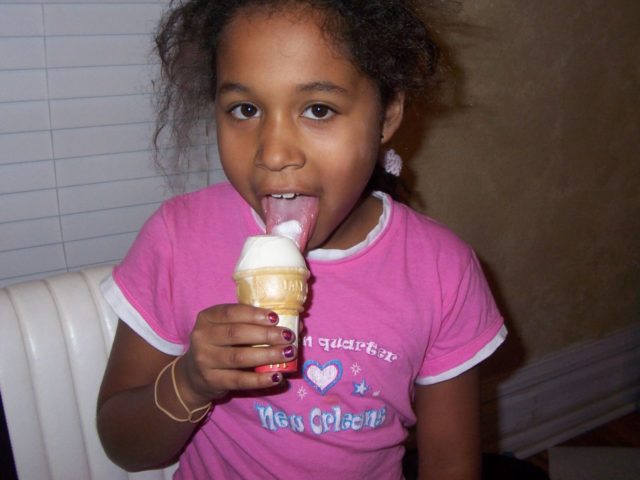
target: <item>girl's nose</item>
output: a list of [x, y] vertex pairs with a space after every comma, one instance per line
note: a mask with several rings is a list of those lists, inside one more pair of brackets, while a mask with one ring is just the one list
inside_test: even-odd
[[266, 120], [262, 128], [256, 158], [256, 165], [261, 166], [273, 171], [279, 171], [289, 167], [296, 168], [302, 167], [305, 163], [305, 157], [299, 139], [296, 134], [295, 125], [289, 125], [283, 121], [270, 121]]

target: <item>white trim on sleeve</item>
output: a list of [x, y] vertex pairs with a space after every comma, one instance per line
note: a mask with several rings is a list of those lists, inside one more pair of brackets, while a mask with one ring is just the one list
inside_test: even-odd
[[149, 325], [135, 308], [128, 301], [113, 278], [112, 273], [101, 282], [100, 287], [102, 293], [105, 299], [120, 319], [124, 322], [153, 347], [164, 353], [171, 355], [179, 355], [184, 353], [184, 345], [173, 343], [166, 340], [159, 336]]
[[449, 370], [433, 376], [420, 377], [416, 379], [415, 383], [419, 385], [430, 385], [451, 379], [461, 374], [477, 365], [490, 356], [504, 341], [507, 335], [507, 328], [503, 325], [499, 331], [490, 342], [489, 342], [469, 360]]

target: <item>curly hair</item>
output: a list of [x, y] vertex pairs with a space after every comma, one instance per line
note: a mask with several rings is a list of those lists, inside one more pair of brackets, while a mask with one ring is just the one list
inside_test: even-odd
[[273, 12], [304, 5], [321, 14], [323, 31], [363, 74], [372, 79], [378, 86], [383, 106], [400, 90], [409, 94], [420, 91], [429, 84], [435, 76], [438, 57], [438, 49], [429, 31], [410, 0], [171, 0], [169, 11], [162, 18], [155, 40], [161, 63], [161, 76], [156, 85], [156, 102], [157, 118], [154, 143], [158, 154], [161, 134], [168, 134], [172, 145], [176, 147], [172, 161], [175, 171], [179, 171], [186, 160], [185, 152], [190, 143], [190, 134], [198, 120], [210, 116], [215, 98], [217, 46], [225, 27], [240, 9], [258, 8]]

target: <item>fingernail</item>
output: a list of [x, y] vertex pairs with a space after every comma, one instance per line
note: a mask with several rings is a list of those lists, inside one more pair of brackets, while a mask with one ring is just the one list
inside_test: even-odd
[[285, 341], [289, 342], [293, 340], [294, 338], [294, 334], [291, 330], [287, 329], [284, 329], [282, 332], [282, 336]]
[[279, 320], [278, 314], [274, 312], [269, 312], [267, 316], [270, 323], [275, 324], [277, 324]]
[[289, 359], [294, 357], [295, 352], [294, 347], [290, 345], [283, 349], [283, 353], [284, 357]]
[[274, 373], [271, 378], [273, 383], [280, 383], [280, 382], [282, 378], [280, 373]]

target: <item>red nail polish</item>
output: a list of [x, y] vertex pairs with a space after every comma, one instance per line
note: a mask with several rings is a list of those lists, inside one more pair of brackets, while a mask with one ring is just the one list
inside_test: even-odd
[[284, 340], [288, 342], [292, 341], [294, 337], [294, 333], [290, 330], [288, 329], [284, 329], [282, 332], [282, 336]]
[[279, 320], [278, 314], [274, 312], [269, 312], [267, 316], [270, 323], [275, 324], [277, 324]]
[[271, 378], [273, 383], [280, 383], [281, 379], [282, 378], [280, 373], [274, 373]]
[[295, 354], [294, 347], [292, 346], [287, 346], [287, 347], [283, 349], [283, 354], [285, 358], [289, 359], [293, 358], [294, 354]]

